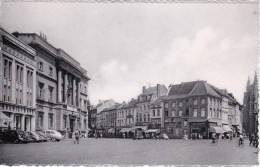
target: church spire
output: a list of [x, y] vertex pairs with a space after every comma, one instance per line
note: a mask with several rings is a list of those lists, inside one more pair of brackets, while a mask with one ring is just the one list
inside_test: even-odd
[[257, 86], [258, 86], [258, 79], [257, 72], [255, 72], [254, 81], [254, 85]]

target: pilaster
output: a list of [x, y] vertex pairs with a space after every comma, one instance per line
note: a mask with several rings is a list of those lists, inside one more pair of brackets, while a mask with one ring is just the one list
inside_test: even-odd
[[72, 97], [73, 101], [72, 99], [73, 104], [72, 102], [73, 106], [76, 106], [76, 80], [77, 79], [73, 78], [73, 94], [72, 92], [73, 99]]
[[27, 97], [28, 99], [27, 94], [27, 83], [28, 85], [27, 80], [27, 71], [26, 66], [23, 66], [23, 72], [22, 76], [23, 74], [22, 78], [23, 77], [22, 83], [23, 81], [23, 88], [22, 95], [23, 93], [22, 98], [22, 102], [23, 100], [22, 104], [25, 106], [27, 106]]
[[58, 73], [58, 101], [59, 103], [62, 102], [62, 93], [61, 95], [62, 81], [61, 83], [62, 79], [62, 72], [59, 68]]
[[[37, 79], [36, 70], [33, 70], [33, 78], [32, 93], [32, 107], [35, 108], [36, 108], [36, 102], [37, 96], [36, 98], [37, 88]], [[35, 129], [35, 124], [34, 127]]]
[[68, 101], [67, 96], [67, 92], [68, 88], [67, 90], [68, 84], [68, 75], [69, 74], [65, 73], [64, 80], [64, 101], [66, 105]]
[[25, 128], [25, 115], [23, 114], [21, 114], [21, 130], [23, 130], [24, 132]]
[[30, 118], [31, 124], [31, 131], [35, 131], [36, 121], [35, 120], [35, 116], [34, 115], [30, 117], [31, 119]]
[[16, 103], [16, 65], [15, 60], [13, 60], [12, 65], [12, 75], [11, 90], [12, 93], [11, 98], [13, 103]]

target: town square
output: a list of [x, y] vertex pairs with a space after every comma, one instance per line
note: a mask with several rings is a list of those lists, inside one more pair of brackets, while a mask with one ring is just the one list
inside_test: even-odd
[[37, 2], [33, 0], [29, 2], [8, 1], [0, 2], [0, 155], [0, 165], [120, 165], [233, 165], [258, 165], [259, 143], [259, 8], [257, 0], [246, 0], [242, 2], [198, 2], [182, 3], [160, 0], [156, 3], [146, 0], [149, 3], [142, 3], [137, 0], [114, 3], [106, 1], [85, 0], [62, 2], [56, 0]]
[[200, 165], [227, 165], [231, 164], [236, 165], [245, 165], [256, 166], [258, 163], [257, 159], [258, 149], [253, 147], [248, 146], [248, 140], [245, 141], [245, 145], [239, 147], [237, 144], [237, 140], [230, 141], [221, 139], [217, 145], [211, 145], [209, 140], [191, 140], [187, 141], [183, 140], [154, 140], [150, 139], [144, 140], [120, 139], [111, 139], [103, 138], [101, 139], [81, 139], [79, 144], [73, 144], [73, 140], [65, 140], [61, 142], [41, 143], [20, 144], [18, 145], [10, 144], [0, 145], [0, 163], [8, 165], [15, 165], [19, 164], [36, 165], [34, 164], [45, 165], [49, 164], [56, 165], [60, 164], [67, 165], [79, 164], [84, 165], [116, 164], [121, 165], [187, 165], [191, 164]]

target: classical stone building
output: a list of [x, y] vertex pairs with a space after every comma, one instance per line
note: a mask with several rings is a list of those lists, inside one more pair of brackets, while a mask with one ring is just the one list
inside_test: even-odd
[[21, 40], [10, 34], [6, 31], [4, 29], [0, 28], [0, 89], [0, 128], [6, 128], [10, 126], [9, 128], [14, 129], [18, 129], [26, 131], [31, 131], [35, 130], [36, 104], [36, 65], [37, 67], [36, 58], [36, 51]]
[[86, 132], [88, 128], [87, 118], [87, 110], [88, 92], [87, 90], [89, 78], [87, 75], [87, 71], [80, 67], [80, 63], [74, 59], [62, 49], [58, 49], [51, 45], [44, 36], [40, 36], [34, 33], [16, 33], [14, 35], [21, 40], [36, 50], [38, 67], [37, 70], [37, 96], [36, 129], [55, 129], [65, 134], [69, 131], [74, 132], [77, 128], [81, 131]]
[[243, 112], [243, 128], [244, 128], [246, 133], [248, 134], [256, 132], [258, 132], [258, 127], [259, 123], [258, 123], [259, 105], [258, 101], [259, 99], [259, 94], [258, 81], [257, 74], [256, 72], [253, 83], [250, 83], [250, 79], [249, 78], [247, 84], [246, 88], [246, 92], [244, 93]]

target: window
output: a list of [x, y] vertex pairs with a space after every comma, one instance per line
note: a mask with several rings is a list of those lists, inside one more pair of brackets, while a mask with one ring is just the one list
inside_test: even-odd
[[63, 119], [64, 129], [68, 128], [67, 127], [67, 116], [64, 116]]
[[187, 127], [187, 120], [184, 120], [184, 127]]
[[49, 75], [52, 76], [53, 76], [53, 69], [50, 65], [49, 70]]
[[148, 114], [148, 122], [150, 122], [150, 114]]
[[43, 62], [40, 61], [39, 64], [39, 70], [42, 71], [43, 71]]
[[194, 98], [193, 103], [195, 105], [199, 104], [196, 102], [198, 102], [196, 98], [195, 100]]
[[179, 116], [182, 116], [183, 115], [183, 111], [181, 110], [179, 110]]
[[168, 102], [165, 102], [164, 107], [167, 108], [168, 108]]
[[201, 117], [205, 117], [205, 108], [201, 108]]
[[165, 110], [165, 117], [168, 117], [168, 110]]
[[170, 116], [175, 117], [176, 116], [175, 111], [176, 110], [172, 110], [172, 115]]
[[39, 112], [38, 113], [38, 128], [41, 129], [43, 128], [43, 113]]
[[172, 108], [175, 108], [176, 107], [176, 103], [174, 102], [172, 102]]
[[182, 107], [183, 105], [182, 101], [179, 102], [179, 107]]
[[193, 109], [193, 117], [197, 117], [197, 109]]
[[160, 111], [161, 110], [157, 109], [157, 116], [160, 116]]
[[201, 99], [201, 104], [205, 104], [205, 99], [203, 99], [205, 98]]
[[153, 116], [155, 116], [155, 110], [153, 110]]
[[53, 99], [53, 87], [49, 86], [49, 100], [52, 101]]
[[53, 114], [49, 114], [49, 128], [53, 128]]

